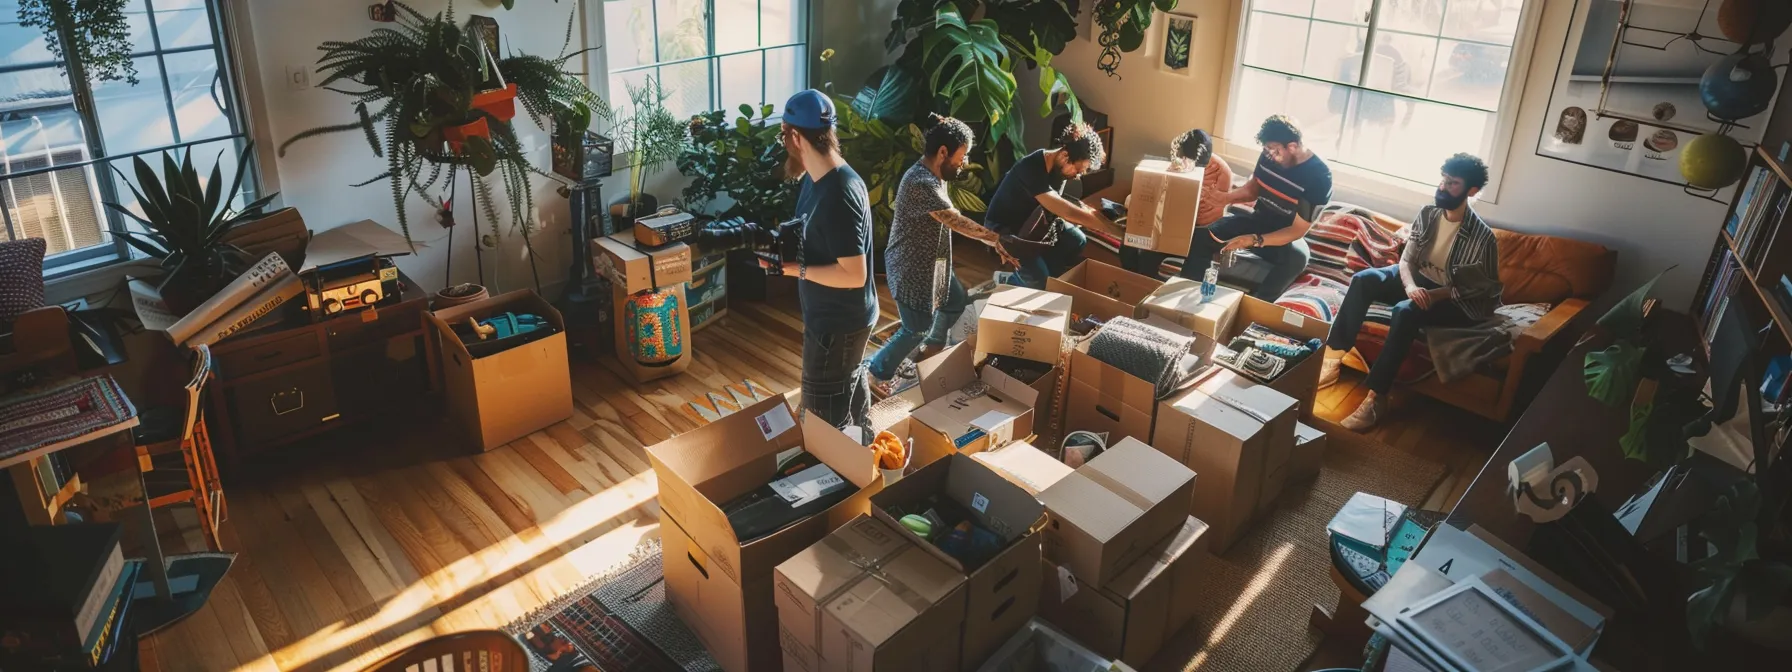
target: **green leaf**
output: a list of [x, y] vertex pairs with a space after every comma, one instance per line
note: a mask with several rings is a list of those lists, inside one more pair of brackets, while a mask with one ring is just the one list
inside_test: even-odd
[[1610, 407], [1615, 407], [1629, 398], [1640, 377], [1640, 363], [1644, 352], [1642, 348], [1620, 341], [1603, 350], [1587, 353], [1584, 362], [1584, 376], [1589, 396]]
[[851, 105], [854, 111], [861, 116], [901, 124], [913, 121], [916, 96], [917, 78], [899, 64], [881, 68], [872, 74], [868, 82], [853, 99]]
[[1674, 267], [1670, 267], [1653, 277], [1617, 303], [1596, 321], [1598, 325], [1608, 330], [1618, 339], [1633, 340], [1640, 339], [1644, 321], [1643, 305], [1655, 283]]
[[1641, 461], [1647, 461], [1649, 457], [1648, 442], [1648, 423], [1653, 404], [1633, 404], [1630, 409], [1630, 414], [1628, 430], [1619, 443], [1625, 458]]

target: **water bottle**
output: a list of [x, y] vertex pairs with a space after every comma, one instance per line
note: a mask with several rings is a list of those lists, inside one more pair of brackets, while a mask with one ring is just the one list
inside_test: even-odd
[[1210, 262], [1209, 268], [1205, 271], [1201, 286], [1201, 292], [1202, 302], [1204, 303], [1212, 300], [1216, 294], [1219, 271], [1217, 262]]

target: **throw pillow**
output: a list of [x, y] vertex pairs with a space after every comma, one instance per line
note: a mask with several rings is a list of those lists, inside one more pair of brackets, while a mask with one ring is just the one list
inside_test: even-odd
[[43, 263], [46, 251], [46, 242], [40, 238], [29, 238], [15, 241], [0, 242], [0, 324], [9, 323], [23, 313], [44, 306], [44, 296]]

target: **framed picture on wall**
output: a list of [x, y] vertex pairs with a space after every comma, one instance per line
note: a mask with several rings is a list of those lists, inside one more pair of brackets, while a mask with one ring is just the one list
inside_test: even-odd
[[1167, 13], [1161, 17], [1162, 31], [1162, 43], [1157, 60], [1160, 68], [1167, 72], [1188, 76], [1192, 73], [1191, 62], [1195, 24], [1197, 17], [1191, 14]]

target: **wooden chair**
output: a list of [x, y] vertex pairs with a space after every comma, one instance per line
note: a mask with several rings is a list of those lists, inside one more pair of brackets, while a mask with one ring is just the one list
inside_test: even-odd
[[366, 668], [365, 672], [530, 672], [530, 667], [524, 647], [513, 637], [497, 630], [479, 630], [456, 633], [433, 638], [410, 647]]

